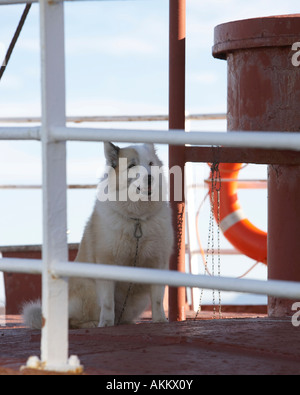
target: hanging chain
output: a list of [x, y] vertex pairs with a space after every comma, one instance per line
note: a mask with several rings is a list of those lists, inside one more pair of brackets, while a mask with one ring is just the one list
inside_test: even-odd
[[[211, 167], [211, 197], [210, 214], [209, 225], [208, 238], [206, 260], [206, 267], [207, 267], [209, 256], [210, 251], [211, 253], [212, 267], [212, 271], [211, 276], [215, 276], [215, 245], [214, 236], [215, 230], [214, 225], [214, 221], [215, 203], [217, 204], [217, 216], [216, 220], [217, 224], [217, 243], [218, 265], [218, 276], [222, 275], [221, 274], [220, 239], [220, 202], [221, 180], [221, 176], [219, 168], [219, 162], [214, 162]], [[201, 289], [199, 304], [199, 306], [195, 317], [195, 321], [202, 309], [202, 301], [203, 297], [204, 289]], [[213, 305], [213, 315], [216, 319], [216, 305], [215, 290], [212, 291]], [[221, 305], [221, 293], [222, 292], [218, 291], [219, 307], [219, 318], [222, 318]], [[217, 202], [215, 202], [215, 198], [215, 194], [217, 194]], [[207, 270], [205, 270], [205, 274], [207, 274]]]
[[[220, 278], [221, 272], [221, 265], [220, 242], [220, 202], [221, 180], [221, 176], [219, 168], [219, 163], [214, 163], [211, 170], [212, 172], [212, 203], [211, 208], [212, 218], [215, 211], [215, 206], [217, 211], [217, 216], [216, 220], [217, 224], [217, 244], [218, 266], [218, 275]], [[214, 246], [214, 242], [213, 240], [212, 257], [212, 267], [213, 277], [215, 274], [215, 266], [214, 257], [215, 253]], [[222, 291], [218, 290], [219, 314], [219, 318], [223, 317], [222, 316], [221, 311], [221, 292]], [[213, 290], [213, 310], [214, 318], [216, 318], [216, 307], [215, 294], [215, 290]], [[212, 233], [214, 238], [214, 221], [212, 220], [213, 224]], [[217, 196], [217, 203], [215, 200], [215, 193]], [[214, 205], [217, 204], [217, 207]]]
[[[136, 218], [130, 218], [135, 221], [136, 221], [134, 232], [134, 236], [136, 240], [136, 245], [134, 261], [133, 267], [137, 267], [139, 265], [138, 264], [139, 242], [143, 235], [141, 223], [140, 219]], [[130, 283], [127, 292], [120, 315], [117, 322], [117, 325], [120, 325], [122, 319], [126, 308], [127, 304], [133, 285], [133, 283]]]
[[[218, 250], [218, 277], [221, 277], [221, 257], [220, 238], [220, 190], [221, 189], [217, 190], [217, 230]], [[218, 311], [220, 320], [222, 317], [222, 310], [221, 291], [219, 290], [218, 289], [219, 307], [219, 311]], [[220, 187], [218, 188], [221, 188], [221, 184], [220, 182]]]

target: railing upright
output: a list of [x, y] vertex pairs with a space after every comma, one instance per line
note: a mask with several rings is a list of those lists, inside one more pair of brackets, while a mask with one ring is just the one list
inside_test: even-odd
[[66, 142], [53, 142], [51, 135], [51, 128], [57, 126], [65, 126], [65, 63], [64, 30], [64, 2], [55, 3], [44, 0], [40, 0], [41, 57], [42, 79], [42, 145], [43, 167], [43, 259], [42, 288], [42, 322], [41, 362], [43, 369], [68, 370], [68, 279], [62, 278], [56, 278], [50, 273], [56, 262], [68, 261], [67, 234], [67, 207], [66, 190], [67, 186], [66, 173]]

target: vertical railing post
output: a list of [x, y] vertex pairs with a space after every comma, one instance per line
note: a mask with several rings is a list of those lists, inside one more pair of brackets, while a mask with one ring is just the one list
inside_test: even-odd
[[40, 0], [41, 61], [42, 75], [42, 144], [43, 166], [43, 264], [42, 287], [42, 308], [43, 316], [42, 325], [41, 358], [42, 368], [50, 370], [68, 370], [68, 279], [54, 278], [51, 274], [51, 267], [59, 261], [68, 262], [67, 231], [66, 166], [66, 142], [52, 142], [51, 135], [51, 128], [55, 126], [65, 126], [65, 58], [64, 35], [64, 6], [63, 2]]
[[[169, 130], [185, 129], [185, 63], [186, 31], [186, 0], [170, 0], [170, 8], [169, 69]], [[185, 146], [170, 146], [169, 151], [169, 163], [170, 169], [174, 166], [180, 166], [182, 175], [182, 182], [181, 191], [176, 190], [176, 195], [181, 194], [181, 200], [176, 202], [174, 190], [178, 187], [172, 178], [170, 181], [170, 199], [173, 215], [173, 224], [175, 232], [175, 249], [170, 262], [170, 269], [185, 272], [185, 207], [184, 184], [185, 150]], [[186, 295], [185, 288], [182, 287], [178, 288], [170, 288], [169, 293], [169, 321], [181, 321], [185, 320], [185, 309]]]

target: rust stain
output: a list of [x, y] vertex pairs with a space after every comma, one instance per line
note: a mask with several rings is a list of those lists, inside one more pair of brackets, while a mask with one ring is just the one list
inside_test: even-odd
[[264, 73], [258, 65], [251, 65], [248, 69], [248, 73], [244, 73], [249, 77], [244, 79], [244, 88], [247, 93], [247, 98], [245, 102], [245, 110], [250, 118], [255, 117], [263, 117], [266, 112], [269, 101], [273, 99], [273, 94], [272, 85], [268, 75]]
[[42, 324], [41, 328], [44, 328], [46, 324], [46, 320], [44, 316], [42, 316]]

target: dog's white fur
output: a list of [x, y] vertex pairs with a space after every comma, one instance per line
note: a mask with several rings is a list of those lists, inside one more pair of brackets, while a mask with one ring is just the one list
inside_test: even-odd
[[[93, 212], [86, 226], [76, 261], [78, 262], [101, 263], [111, 265], [134, 266], [136, 251], [136, 239], [134, 235], [137, 219], [141, 220], [142, 236], [139, 242], [137, 266], [142, 267], [161, 269], [167, 269], [173, 246], [173, 233], [170, 209], [164, 196], [160, 193], [160, 197], [157, 202], [150, 199], [135, 201], [101, 201], [97, 198]], [[118, 323], [133, 323], [148, 306], [151, 300], [153, 322], [166, 322], [163, 304], [163, 300], [165, 287], [133, 284], [123, 314], [121, 314], [129, 287], [128, 283], [101, 281], [90, 279], [79, 279], [71, 278], [69, 282], [69, 324], [71, 328], [83, 328], [112, 326]], [[121, 149], [110, 143], [105, 143], [105, 156], [111, 172], [115, 171], [118, 179], [122, 178], [119, 162], [120, 158], [126, 159], [131, 167], [142, 166], [150, 174], [152, 166], [162, 166], [161, 162], [157, 156], [153, 145], [149, 144], [133, 146]], [[41, 328], [42, 318], [40, 302], [25, 305], [23, 312], [23, 319], [27, 326], [37, 329]], [[149, 195], [155, 189], [164, 190], [164, 178], [160, 176], [160, 181], [149, 187]], [[128, 180], [127, 186], [131, 185], [134, 180]], [[115, 186], [119, 194], [120, 185]], [[140, 189], [136, 194], [142, 194]], [[108, 185], [110, 179], [108, 174]]]

